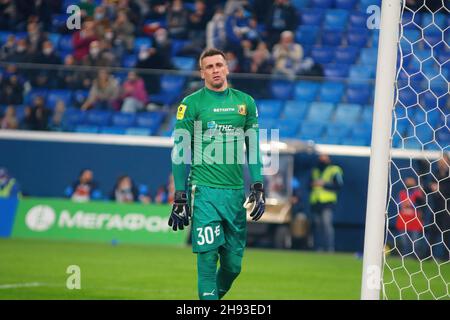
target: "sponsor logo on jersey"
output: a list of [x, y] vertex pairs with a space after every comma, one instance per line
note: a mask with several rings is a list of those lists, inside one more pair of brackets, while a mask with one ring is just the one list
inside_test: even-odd
[[246, 114], [247, 116], [247, 109], [245, 104], [241, 104], [243, 105], [238, 105], [238, 113], [245, 116]]
[[176, 119], [178, 120], [182, 120], [184, 117], [187, 106], [182, 104], [181, 103], [177, 110], [177, 112]]
[[207, 124], [207, 128], [210, 129], [214, 129], [216, 128], [216, 124], [215, 121], [208, 121]]
[[215, 108], [214, 107], [213, 112], [217, 113], [222, 112], [231, 112], [235, 111], [235, 108]]

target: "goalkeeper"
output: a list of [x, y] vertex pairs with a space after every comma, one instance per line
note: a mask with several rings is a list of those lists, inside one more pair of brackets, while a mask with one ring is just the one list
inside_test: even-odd
[[[253, 98], [242, 92], [228, 87], [227, 77], [229, 73], [224, 53], [212, 48], [204, 51], [200, 56], [199, 63], [201, 76], [204, 81], [204, 87], [183, 99], [177, 110], [174, 136], [175, 144], [172, 153], [172, 168], [175, 184], [174, 202], [169, 222], [174, 231], [185, 228], [192, 219], [191, 234], [193, 252], [197, 254], [198, 293], [200, 300], [219, 300], [225, 295], [240, 272], [246, 239], [246, 208], [252, 209], [250, 215], [255, 221], [260, 219], [265, 210], [265, 200], [259, 150], [258, 113]], [[243, 171], [243, 153], [244, 141], [246, 148], [246, 156], [252, 181], [249, 197], [245, 198]], [[191, 166], [189, 176], [186, 180], [186, 162], [182, 159], [189, 159]]]

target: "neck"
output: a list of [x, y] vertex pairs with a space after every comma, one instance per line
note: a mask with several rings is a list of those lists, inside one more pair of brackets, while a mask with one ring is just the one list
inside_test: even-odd
[[212, 91], [219, 92], [225, 91], [228, 87], [227, 81], [225, 81], [223, 85], [219, 88], [214, 87], [207, 83], [205, 83], [206, 88], [207, 88]]

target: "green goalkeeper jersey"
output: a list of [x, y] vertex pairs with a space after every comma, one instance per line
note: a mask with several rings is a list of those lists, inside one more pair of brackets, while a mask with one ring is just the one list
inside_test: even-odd
[[[252, 182], [262, 182], [259, 143], [258, 114], [254, 99], [250, 96], [236, 89], [228, 88], [221, 92], [216, 92], [205, 87], [184, 98], [177, 110], [176, 121], [174, 136], [175, 144], [172, 156], [172, 166], [176, 190], [186, 190], [185, 167], [185, 160], [180, 163], [180, 158], [189, 159], [191, 166], [188, 184], [233, 189], [243, 188], [243, 163], [248, 162]], [[184, 154], [188, 143], [190, 149], [188, 155]], [[246, 151], [244, 155], [244, 142], [246, 146]], [[174, 160], [176, 156], [179, 160]]]

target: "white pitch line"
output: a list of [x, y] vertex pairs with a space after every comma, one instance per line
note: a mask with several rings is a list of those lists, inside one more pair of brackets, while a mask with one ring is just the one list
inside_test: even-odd
[[25, 283], [7, 284], [0, 284], [0, 289], [11, 289], [17, 288], [36, 287], [43, 286], [46, 284], [42, 283], [36, 282], [33, 282], [29, 283]]

